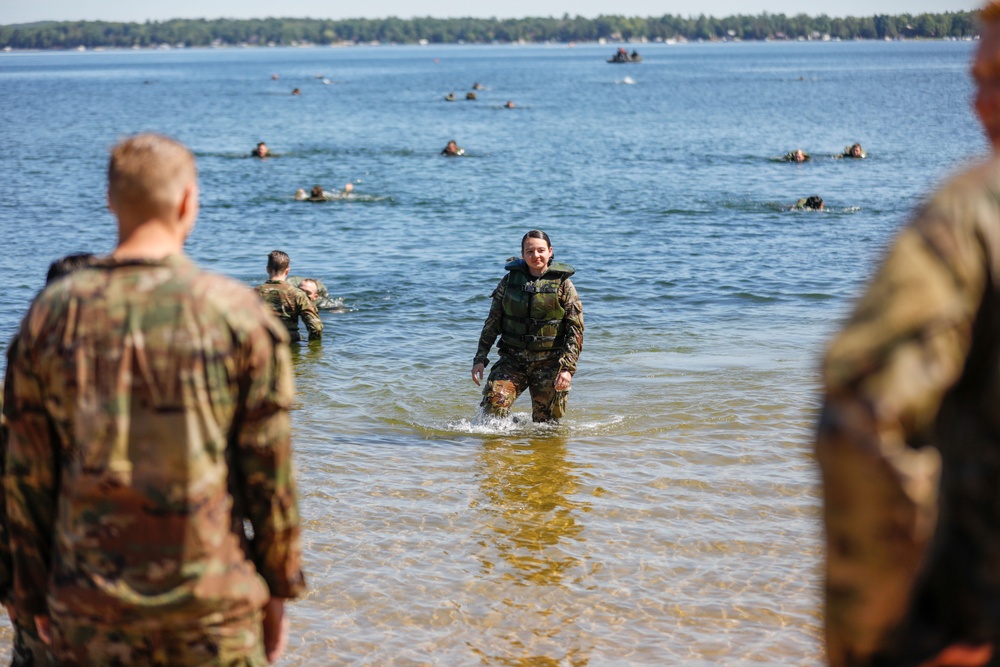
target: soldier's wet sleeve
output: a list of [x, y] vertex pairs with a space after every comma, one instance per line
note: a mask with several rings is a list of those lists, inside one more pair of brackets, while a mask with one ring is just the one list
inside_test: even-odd
[[480, 336], [477, 351], [473, 361], [473, 365], [482, 363], [485, 367], [489, 362], [488, 355], [494, 343], [501, 332], [501, 322], [503, 314], [502, 304], [509, 274], [502, 278], [491, 295], [491, 305]]
[[303, 293], [299, 293], [296, 298], [297, 303], [301, 317], [304, 322], [308, 332], [308, 340], [321, 340], [323, 328], [323, 324], [319, 316], [315, 304]]
[[582, 305], [574, 286], [567, 278], [560, 287], [560, 301], [566, 313], [564, 317], [565, 327], [565, 339], [564, 350], [559, 359], [560, 369], [575, 374], [579, 357], [582, 350], [584, 326]]
[[254, 330], [247, 340], [241, 380], [241, 404], [235, 434], [235, 465], [239, 472], [242, 506], [253, 528], [251, 552], [256, 567], [267, 583], [272, 597], [293, 598], [304, 590], [304, 579], [301, 567], [301, 542], [297, 492], [292, 464], [289, 408], [293, 396], [290, 351], [275, 323], [271, 322]]
[[23, 344], [19, 344], [9, 357], [5, 390], [4, 411], [8, 432], [5, 466], [5, 488], [9, 541], [14, 572], [13, 581], [13, 598], [15, 607], [27, 617], [47, 614], [46, 592], [49, 578], [56, 502], [57, 464], [57, 440], [44, 408], [41, 384], [29, 369]]
[[936, 526], [940, 454], [933, 446], [920, 446], [921, 436], [931, 427], [944, 394], [960, 377], [970, 345], [973, 320], [985, 289], [987, 252], [973, 228], [950, 224], [932, 209], [901, 234], [843, 332], [833, 341], [824, 361], [825, 400], [818, 428], [816, 451], [822, 474], [827, 549], [825, 623], [829, 664], [836, 666], [866, 664], [866, 660], [904, 616], [914, 581]]

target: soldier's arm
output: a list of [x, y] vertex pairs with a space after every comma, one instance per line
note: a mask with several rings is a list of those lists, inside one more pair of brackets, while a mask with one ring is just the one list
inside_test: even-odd
[[571, 375], [575, 374], [580, 353], [582, 349], [584, 326], [582, 306], [574, 285], [567, 278], [560, 287], [560, 301], [567, 314], [564, 316], [565, 328], [565, 338], [564, 349], [559, 361], [561, 370], [568, 371]]
[[900, 235], [844, 331], [834, 340], [824, 361], [825, 399], [815, 447], [822, 472], [827, 550], [826, 577], [826, 633], [829, 662], [835, 666], [853, 664], [878, 648], [887, 630], [895, 626], [905, 613], [911, 589], [935, 528], [940, 457], [937, 449], [919, 444], [934, 420], [943, 396], [961, 375], [970, 348], [973, 322], [986, 286], [986, 250], [973, 228], [950, 224], [932, 210]]
[[46, 594], [48, 587], [54, 528], [58, 474], [58, 442], [44, 407], [40, 380], [30, 371], [23, 343], [10, 347], [5, 388], [4, 415], [7, 422], [8, 434], [5, 468], [5, 486], [9, 544], [13, 567], [13, 601], [19, 615], [24, 614], [22, 621], [47, 614]]
[[304, 293], [300, 293], [297, 297], [297, 303], [299, 308], [300, 316], [307, 328], [309, 340], [321, 340], [323, 328], [323, 324], [319, 316], [315, 305]]
[[501, 322], [503, 314], [502, 304], [509, 274], [507, 274], [500, 281], [491, 296], [491, 305], [480, 336], [477, 351], [473, 361], [473, 365], [480, 364], [487, 365], [489, 352], [501, 331]]
[[258, 571], [268, 584], [272, 597], [283, 598], [295, 597], [304, 590], [304, 579], [301, 567], [301, 542], [297, 492], [292, 464], [289, 408], [293, 395], [290, 350], [282, 338], [285, 334], [271, 323], [257, 327], [248, 337], [240, 370], [241, 400], [232, 444], [241, 502], [254, 534], [250, 544], [252, 558]]

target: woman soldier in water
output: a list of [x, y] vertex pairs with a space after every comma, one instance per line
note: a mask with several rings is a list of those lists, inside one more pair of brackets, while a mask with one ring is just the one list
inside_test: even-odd
[[513, 259], [504, 266], [509, 273], [502, 278], [493, 293], [491, 307], [482, 331], [472, 369], [472, 379], [477, 385], [481, 383], [491, 347], [499, 334], [499, 358], [486, 381], [481, 404], [486, 415], [506, 416], [517, 397], [527, 388], [532, 400], [532, 419], [537, 422], [558, 420], [565, 413], [567, 395], [582, 346], [584, 325], [581, 304], [575, 288], [569, 278], [575, 270], [566, 264], [553, 263], [553, 248], [546, 232], [534, 230], [528, 232], [521, 240], [522, 259]]

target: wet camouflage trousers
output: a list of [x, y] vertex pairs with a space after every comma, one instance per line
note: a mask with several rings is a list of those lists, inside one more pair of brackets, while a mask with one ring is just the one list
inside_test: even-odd
[[526, 360], [508, 356], [501, 356], [492, 369], [485, 384], [481, 405], [486, 413], [506, 417], [517, 397], [526, 389], [530, 392], [532, 403], [532, 421], [539, 422], [558, 420], [565, 414], [568, 391], [557, 392], [554, 387], [555, 380], [560, 371], [560, 366], [557, 359], [547, 358], [536, 360]]
[[267, 667], [268, 663], [263, 650], [261, 616], [257, 614], [249, 618], [230, 621], [216, 625], [179, 629], [167, 627], [137, 629], [110, 627], [98, 627], [93, 624], [67, 622], [63, 620], [52, 626], [53, 651], [60, 665], [83, 667], [100, 665], [111, 667], [202, 667]]

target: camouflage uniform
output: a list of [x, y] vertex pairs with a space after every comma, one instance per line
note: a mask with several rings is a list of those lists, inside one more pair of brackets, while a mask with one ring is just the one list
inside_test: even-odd
[[1000, 664], [1000, 525], [1000, 175], [1000, 161], [964, 172], [933, 197], [900, 235], [845, 328], [832, 342], [824, 362], [825, 399], [815, 448], [822, 471], [827, 548], [826, 585], [826, 637], [830, 665], [917, 665], [953, 643], [994, 645], [992, 665]]
[[[565, 412], [568, 391], [557, 392], [554, 387], [556, 376], [563, 371], [575, 374], [583, 340], [584, 323], [581, 302], [569, 277], [574, 271], [569, 265], [554, 263], [539, 280], [532, 277], [525, 262], [517, 258], [504, 267], [510, 272], [503, 277], [492, 294], [491, 307], [483, 327], [473, 364], [489, 365], [488, 354], [495, 340], [500, 336], [498, 348], [500, 357], [490, 373], [484, 387], [481, 405], [489, 414], [507, 415], [516, 398], [527, 388], [532, 398], [532, 421], [548, 421], [561, 418]], [[510, 305], [514, 294], [507, 293], [513, 275], [522, 292], [532, 293], [536, 284], [547, 282], [557, 284], [555, 298], [565, 314], [558, 326], [552, 325], [551, 340], [541, 345], [526, 344], [511, 330]], [[540, 339], [544, 336], [524, 335], [524, 339]], [[534, 320], [541, 330], [542, 321]]]
[[[11, 620], [14, 634], [11, 655], [11, 667], [41, 667], [54, 663], [45, 645], [37, 634], [33, 618], [15, 615]], [[0, 493], [0, 600], [7, 604], [11, 601], [12, 583], [12, 566], [5, 494]], [[0, 400], [0, 478], [2, 478], [5, 466], [8, 433], [6, 421], [2, 414], [3, 400]], [[8, 349], [8, 354], [18, 346], [16, 334]], [[9, 385], [5, 380], [4, 393]]]
[[297, 341], [301, 340], [297, 320], [302, 319], [306, 326], [309, 340], [321, 340], [323, 326], [318, 314], [316, 307], [302, 291], [284, 281], [268, 280], [263, 284], [254, 288], [263, 301], [268, 304], [287, 329], [290, 341]]
[[16, 347], [10, 350], [4, 414], [9, 426], [6, 495], [14, 571], [14, 604], [23, 616], [48, 615], [53, 623], [53, 650], [60, 664], [266, 664], [260, 645], [260, 610], [269, 598], [292, 598], [304, 590], [297, 495], [292, 475], [289, 408], [293, 393], [287, 333], [250, 290], [232, 281], [202, 271], [180, 254], [156, 261], [106, 259], [50, 286], [35, 300], [21, 326]]

